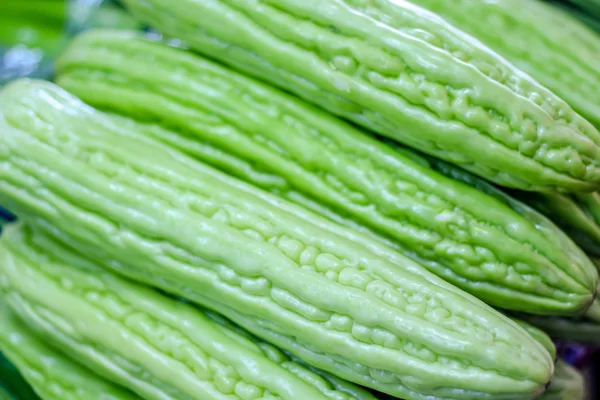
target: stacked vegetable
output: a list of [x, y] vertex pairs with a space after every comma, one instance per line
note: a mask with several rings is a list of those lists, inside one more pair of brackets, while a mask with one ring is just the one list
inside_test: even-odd
[[[600, 47], [600, 36], [556, 8], [533, 0], [522, 7], [510, 0], [496, 2], [413, 0], [182, 0], [176, 2], [125, 0], [133, 16], [168, 36], [164, 39], [135, 32], [100, 30], [80, 34], [59, 57], [55, 82], [21, 79], [0, 91], [0, 202], [20, 218], [0, 239], [0, 348], [43, 399], [384, 399], [584, 399], [583, 377], [559, 359], [549, 335], [599, 343], [598, 271], [592, 257], [599, 257], [600, 145], [594, 88], [600, 81], [592, 59]], [[512, 21], [502, 26], [506, 37], [528, 37], [532, 51], [519, 50], [493, 37], [483, 18], [465, 18], [468, 12]], [[546, 27], [559, 19], [567, 20], [563, 34], [580, 39], [575, 50]]]

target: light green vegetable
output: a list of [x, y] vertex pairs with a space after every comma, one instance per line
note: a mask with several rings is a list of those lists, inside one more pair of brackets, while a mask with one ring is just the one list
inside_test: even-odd
[[[532, 221], [492, 198], [464, 184], [458, 183], [431, 170], [424, 159], [416, 161], [369, 136], [291, 96], [185, 51], [154, 43], [138, 34], [100, 31], [86, 34], [76, 39], [58, 62], [57, 83], [94, 106], [132, 116], [146, 122], [160, 121], [163, 127], [150, 125], [143, 129], [146, 133], [203, 161], [281, 197], [304, 206], [355, 229], [368, 233], [425, 266], [432, 272], [497, 307], [543, 314], [576, 314], [591, 302], [597, 279], [595, 268], [584, 254], [554, 226], [540, 216]], [[145, 68], [151, 58], [153, 67]]]
[[440, 279], [406, 257], [377, 242], [208, 167], [146, 136], [133, 121], [115, 120], [87, 106], [63, 90], [47, 82], [22, 80], [5, 87], [0, 98], [0, 201], [24, 219], [44, 228], [81, 252], [106, 261], [107, 266], [120, 273], [201, 304], [220, 313], [251, 332], [319, 368], [355, 382], [402, 398], [413, 399], [527, 399], [540, 394], [552, 374], [553, 362], [547, 351], [522, 328], [484, 303]]
[[584, 378], [577, 370], [562, 360], [557, 360], [555, 373], [547, 390], [540, 398], [539, 400], [585, 400], [585, 391], [586, 391]]
[[[16, 365], [23, 376], [43, 400], [134, 400], [139, 398], [121, 388], [101, 378], [60, 353], [31, 331], [8, 307], [4, 300], [0, 300], [0, 350]], [[25, 400], [33, 397], [19, 397], [14, 400]], [[5, 274], [4, 269], [0, 273]]]
[[379, 134], [451, 162], [502, 185], [529, 190], [595, 190], [600, 182], [600, 133], [558, 97], [476, 40], [451, 26], [435, 14], [402, 0], [183, 0], [170, 4], [157, 0], [127, 0], [123, 1], [136, 16], [165, 34], [181, 39], [193, 49], [287, 90]]
[[600, 35], [563, 10], [540, 0], [410, 0], [411, 2], [435, 12], [458, 28], [472, 35], [500, 54], [567, 101], [572, 108], [598, 127], [600, 126], [600, 70], [597, 66], [600, 61]]
[[205, 400], [238, 399], [314, 399], [375, 400], [369, 393], [353, 385], [334, 378], [324, 379], [267, 345], [263, 347], [216, 323], [194, 308], [112, 274], [54, 241], [24, 226], [9, 228], [1, 242], [0, 257], [3, 266], [2, 275], [5, 297], [14, 310], [32, 327], [82, 363], [91, 367], [100, 374], [131, 389], [146, 399], [200, 399]]
[[543, 345], [553, 359], [556, 359], [557, 353], [555, 344], [547, 333], [529, 323], [517, 318], [513, 318], [513, 320], [526, 330], [533, 338]]

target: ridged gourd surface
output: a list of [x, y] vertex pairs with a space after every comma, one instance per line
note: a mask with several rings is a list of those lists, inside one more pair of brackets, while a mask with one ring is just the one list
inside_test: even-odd
[[555, 345], [551, 337], [547, 333], [540, 329], [534, 326], [529, 323], [517, 318], [511, 318], [522, 327], [536, 340], [547, 350], [550, 355], [552, 359], [556, 359], [557, 355], [557, 350]]
[[350, 240], [359, 235], [206, 166], [151, 139], [130, 125], [118, 124], [50, 83], [23, 80], [7, 86], [0, 96], [0, 201], [20, 216], [52, 231], [86, 254], [111, 260], [108, 266], [121, 273], [195, 301], [221, 313], [247, 329], [312, 364], [347, 379], [401, 397], [421, 400], [433, 395], [445, 399], [528, 398], [542, 391], [552, 372], [552, 361], [544, 348], [516, 324], [478, 300], [437, 278], [416, 263], [378, 244], [366, 245], [368, 239]]
[[98, 376], [69, 358], [47, 343], [26, 326], [10, 308], [4, 299], [0, 299], [0, 351], [17, 367], [19, 371], [43, 400], [135, 400], [140, 398], [120, 387]]
[[472, 37], [453, 27], [433, 13], [402, 0], [218, 0], [202, 1], [182, 0], [168, 6], [157, 0], [126, 0], [125, 3], [136, 16], [165, 34], [181, 39], [193, 49], [296, 94], [336, 114], [385, 136], [456, 164], [502, 185], [535, 191], [562, 190], [594, 190], [600, 181], [600, 134], [591, 124], [576, 113], [562, 100]]
[[17, 312], [41, 334], [58, 344], [63, 350], [100, 373], [128, 387], [146, 399], [204, 399], [208, 400], [243, 399], [290, 399], [375, 400], [367, 391], [331, 377], [333, 384], [269, 346], [263, 348], [229, 328], [210, 319], [199, 310], [151, 290], [118, 277], [49, 238], [24, 226], [10, 228], [2, 242], [3, 284], [7, 299]]
[[567, 101], [574, 109], [596, 126], [600, 126], [600, 70], [596, 67], [600, 60], [600, 35], [589, 28], [565, 11], [543, 1], [535, 0], [411, 0], [411, 2], [424, 7], [441, 16], [449, 22], [480, 40]]
[[522, 317], [529, 323], [545, 331], [552, 337], [560, 339], [564, 339], [594, 344], [600, 344], [600, 299], [596, 299], [585, 315], [578, 318], [545, 317], [529, 315]]
[[[443, 278], [497, 307], [543, 314], [572, 314], [587, 306], [591, 300], [597, 278], [593, 266], [587, 257], [555, 227], [547, 223], [543, 229], [537, 221], [530, 221], [505, 205], [478, 191], [432, 171], [423, 159], [419, 163], [371, 137], [291, 96], [182, 50], [171, 48], [136, 34], [106, 31], [89, 33], [77, 38], [59, 60], [57, 83], [92, 105], [151, 123], [158, 122], [160, 126], [146, 125], [146, 133], [226, 172], [376, 238], [402, 252]], [[143, 67], [152, 59], [152, 69]]]

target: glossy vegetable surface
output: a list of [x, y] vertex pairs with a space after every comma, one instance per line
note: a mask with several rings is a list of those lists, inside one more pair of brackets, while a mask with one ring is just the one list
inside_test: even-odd
[[330, 377], [331, 383], [270, 347], [264, 348], [210, 319], [198, 310], [144, 287], [119, 278], [54, 241], [26, 227], [12, 227], [7, 230], [0, 251], [3, 267], [4, 290], [11, 306], [38, 332], [56, 343], [66, 352], [108, 378], [130, 388], [146, 399], [198, 399], [207, 400], [236, 399], [323, 399], [374, 400], [373, 396], [358, 387]]
[[87, 255], [100, 258], [116, 271], [212, 308], [254, 333], [315, 366], [352, 381], [407, 399], [445, 398], [450, 399], [530, 398], [540, 393], [549, 379], [554, 365], [547, 351], [522, 328], [480, 301], [427, 272], [423, 267], [378, 243], [204, 165], [146, 136], [133, 121], [115, 120], [87, 106], [51, 83], [23, 80], [7, 86], [0, 95], [0, 201], [23, 218], [41, 226]]
[[181, 39], [193, 49], [287, 90], [377, 133], [456, 164], [502, 185], [536, 191], [553, 189], [590, 191], [596, 189], [600, 180], [600, 133], [558, 97], [476, 40], [451, 26], [435, 14], [402, 0], [182, 0], [172, 4], [156, 0], [127, 0], [123, 1], [136, 16], [165, 34]]
[[[355, 229], [363, 231], [403, 253], [441, 277], [497, 307], [543, 314], [575, 314], [588, 305], [595, 287], [596, 272], [588, 258], [552, 224], [530, 220], [489, 196], [431, 170], [425, 160], [403, 154], [304, 102], [183, 50], [168, 47], [137, 34], [101, 31], [80, 35], [58, 62], [58, 84], [94, 106], [153, 123], [144, 127], [144, 132], [203, 161], [281, 197], [304, 206]], [[150, 58], [153, 68], [144, 68]]]

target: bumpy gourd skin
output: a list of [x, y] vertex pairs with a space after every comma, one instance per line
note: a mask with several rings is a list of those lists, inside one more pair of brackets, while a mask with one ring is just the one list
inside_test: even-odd
[[2, 284], [7, 301], [30, 326], [84, 364], [110, 379], [120, 383], [147, 399], [249, 399], [376, 400], [367, 391], [331, 377], [333, 384], [285, 356], [269, 345], [255, 343], [226, 326], [217, 324], [198, 310], [146, 288], [120, 278], [27, 226], [10, 228], [1, 242]]
[[[0, 298], [0, 350], [19, 370], [24, 377], [43, 400], [132, 400], [140, 398], [108, 381], [101, 378], [65, 356], [40, 338], [22, 322], [8, 306], [4, 300]], [[2, 286], [7, 282], [2, 281]]]
[[0, 95], [0, 201], [25, 219], [45, 228], [83, 253], [104, 259], [113, 270], [209, 307], [256, 334], [313, 365], [341, 377], [405, 399], [527, 399], [541, 393], [553, 370], [552, 360], [546, 350], [520, 327], [482, 302], [427, 272], [424, 268], [387, 247], [206, 166], [148, 137], [132, 123], [117, 123], [50, 83], [24, 80], [8, 85]]
[[470, 36], [454, 28], [433, 13], [402, 0], [182, 0], [172, 4], [156, 0], [128, 0], [124, 2], [137, 17], [168, 35], [182, 39], [193, 49], [292, 92], [336, 114], [390, 138], [456, 164], [502, 185], [529, 190], [594, 190], [600, 181], [600, 134], [592, 125], [577, 114], [562, 100]]
[[[574, 314], [589, 304], [598, 277], [589, 259], [554, 226], [546, 224], [546, 229], [538, 228], [538, 221], [530, 222], [505, 205], [476, 190], [447, 178], [403, 154], [293, 97], [187, 52], [156, 43], [136, 34], [104, 31], [85, 34], [76, 39], [58, 62], [57, 83], [94, 106], [128, 115], [144, 121], [159, 121], [163, 127], [147, 125], [146, 133], [228, 173], [372, 236], [402, 252], [443, 278], [497, 307], [543, 314]], [[152, 68], [144, 67], [151, 58]]]
[[562, 360], [558, 360], [556, 364], [556, 371], [547, 390], [538, 400], [585, 400], [585, 393], [586, 389], [585, 382], [583, 375], [573, 367]]
[[438, 14], [449, 22], [480, 40], [567, 101], [580, 114], [598, 127], [600, 123], [600, 70], [597, 66], [600, 61], [600, 36], [563, 10], [539, 0], [411, 0], [411, 2], [424, 7]]

